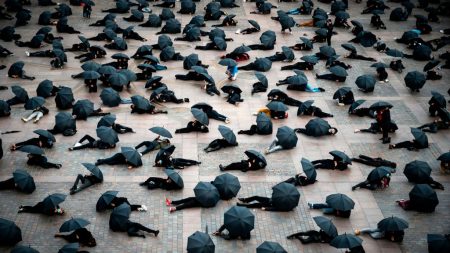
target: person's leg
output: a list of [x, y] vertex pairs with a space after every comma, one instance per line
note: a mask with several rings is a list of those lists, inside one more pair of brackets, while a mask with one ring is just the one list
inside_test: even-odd
[[43, 168], [47, 169], [51, 168], [55, 168], [57, 169], [61, 168], [61, 164], [52, 163], [47, 161], [48, 162], [43, 162], [37, 165], [40, 166]]
[[122, 153], [117, 153], [112, 156], [108, 158], [103, 159], [99, 159], [97, 160], [96, 165], [107, 164], [107, 165], [111, 165], [126, 164], [126, 160]]
[[181, 158], [174, 158], [172, 159], [173, 165], [178, 166], [190, 166], [199, 164], [202, 163], [194, 160], [193, 160]]
[[159, 188], [164, 189], [163, 187], [165, 182], [166, 182], [166, 179], [162, 178], [155, 177], [151, 177], [145, 182], [149, 190], [154, 189], [155, 189]]
[[331, 74], [327, 74], [319, 75], [316, 74], [316, 78], [319, 79], [323, 79], [327, 80], [336, 81], [336, 79], [335, 75]]
[[[195, 197], [189, 197], [191, 198], [186, 198], [184, 202], [182, 204], [176, 205], [176, 210], [180, 210], [189, 208], [198, 207], [200, 206], [200, 204], [196, 199]], [[176, 204], [173, 201], [171, 202], [174, 204]]]
[[85, 179], [82, 174], [78, 174], [76, 179], [71, 189], [72, 190], [78, 189], [77, 188], [80, 181], [84, 184], [85, 183]]
[[253, 135], [257, 133], [257, 127], [256, 125], [252, 125], [249, 130], [241, 130], [237, 133], [240, 134]]
[[238, 70], [246, 70], [250, 71], [251, 70], [255, 70], [255, 64], [253, 63], [249, 63], [249, 64], [242, 66], [238, 67]]
[[333, 115], [328, 113], [326, 113], [321, 110], [317, 110], [314, 112], [314, 116], [321, 118], [329, 117], [333, 117]]
[[159, 231], [157, 230], [153, 230], [144, 226], [141, 224], [135, 222], [131, 222], [131, 225], [128, 231], [128, 234], [130, 234], [130, 229], [131, 231], [132, 232], [137, 233], [138, 231], [142, 231], [155, 234], [156, 237]]
[[279, 145], [274, 145], [276, 146], [271, 146], [266, 152], [266, 154], [269, 154], [283, 149], [283, 146]]
[[208, 145], [204, 150], [206, 152], [212, 152], [218, 150], [222, 148], [218, 140], [216, 140], [218, 139], [214, 140], [210, 143]]
[[413, 148], [415, 147], [413, 142], [411, 141], [403, 141], [405, 142], [401, 142], [396, 144], [391, 145], [390, 148], [397, 149], [403, 148], [407, 148], [408, 149]]
[[354, 190], [358, 188], [367, 188], [367, 186], [369, 183], [367, 180], [362, 182], [361, 182], [357, 184], [352, 187], [352, 190]]
[[74, 194], [79, 192], [95, 184], [93, 183], [89, 180], [85, 180], [80, 186], [72, 190], [71, 188], [70, 194]]
[[257, 196], [251, 196], [253, 197], [244, 198], [240, 198], [239, 200], [245, 203], [249, 203], [254, 201], [264, 204], [269, 204], [271, 200], [271, 199], [267, 197]]
[[329, 208], [329, 205], [326, 203], [308, 203], [309, 207], [312, 209], [320, 209]]
[[215, 110], [212, 110], [207, 112], [208, 117], [216, 120], [222, 121], [226, 121], [227, 119], [227, 117], [226, 116], [219, 113]]
[[358, 231], [362, 234], [367, 234], [374, 239], [380, 239], [384, 237], [383, 233], [377, 228], [364, 228]]
[[8, 179], [4, 181], [0, 181], [0, 190], [4, 190], [15, 189], [15, 182], [14, 178], [9, 178], [11, 179]]
[[188, 126], [184, 128], [176, 129], [175, 133], [189, 133], [195, 130], [189, 125]]
[[222, 171], [233, 170], [237, 170], [246, 171], [248, 169], [248, 165], [246, 161], [242, 161], [238, 162], [232, 163], [226, 166], [219, 165], [219, 166]]

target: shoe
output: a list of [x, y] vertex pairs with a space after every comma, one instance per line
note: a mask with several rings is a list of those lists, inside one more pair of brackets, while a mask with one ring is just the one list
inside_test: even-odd
[[166, 206], [170, 206], [172, 202], [170, 199], [166, 198], [165, 200]]
[[62, 166], [62, 164], [57, 164], [56, 167], [56, 169], [60, 169]]
[[157, 237], [160, 231], [158, 230], [157, 229], [154, 233], [155, 237]]
[[264, 154], [269, 154], [269, 149], [266, 148], [264, 151]]
[[73, 151], [73, 148], [71, 147], [67, 149], [69, 150], [67, 151]]
[[28, 57], [30, 56], [30, 53], [27, 51], [25, 52]]
[[141, 205], [141, 208], [145, 211], [147, 211], [148, 210], [146, 206], [145, 205]]
[[394, 145], [390, 144], [389, 147], [389, 149], [393, 149], [394, 147]]
[[37, 120], [36, 118], [33, 122], [34, 124], [35, 122], [35, 124], [39, 122], [38, 118]]
[[142, 208], [137, 208], [137, 211], [144, 212], [146, 211], [141, 207]]
[[313, 204], [309, 202], [307, 203], [310, 209], [313, 209]]
[[198, 160], [197, 165], [200, 165], [202, 163], [199, 161]]
[[82, 144], [78, 142], [74, 144], [74, 147], [78, 147], [82, 145]]
[[354, 133], [356, 133], [360, 132], [360, 129], [356, 129], [355, 128]]
[[385, 144], [390, 143], [391, 139], [389, 136], [388, 138], [384, 139], [383, 139], [382, 143]]
[[170, 207], [169, 210], [170, 214], [171, 213], [176, 211], [176, 208], [174, 207]]
[[184, 98], [184, 102], [189, 103], [190, 102], [189, 98]]
[[241, 30], [239, 29], [234, 33], [239, 34], [240, 34]]
[[25, 124], [28, 120], [24, 118], [21, 118], [23, 122], [24, 120]]
[[354, 185], [352, 188], [352, 190], [353, 192], [356, 188]]
[[220, 164], [219, 167], [220, 171], [224, 171], [224, 168], [222, 164]]
[[147, 182], [142, 182], [138, 184], [141, 186], [146, 186], [147, 184]]
[[290, 235], [285, 238], [289, 239], [293, 239], [296, 238], [292, 235]]
[[231, 122], [229, 118], [226, 118], [225, 121], [226, 124], [229, 124]]
[[238, 200], [244, 203], [247, 203], [245, 198], [238, 198]]

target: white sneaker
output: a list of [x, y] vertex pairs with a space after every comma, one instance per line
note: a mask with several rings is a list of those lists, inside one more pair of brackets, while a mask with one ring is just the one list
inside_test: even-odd
[[444, 33], [444, 30], [439, 30], [440, 33]]
[[30, 56], [30, 52], [26, 51], [25, 52], [28, 57]]
[[340, 102], [336, 103], [339, 105], [337, 106], [345, 106], [345, 104], [343, 103], [338, 103]]
[[142, 212], [143, 211], [147, 211], [147, 207], [145, 205], [141, 205]]
[[354, 133], [356, 133], [360, 132], [360, 129], [356, 129], [355, 128]]
[[226, 124], [229, 124], [231, 122], [229, 118], [226, 118], [225, 121]]
[[74, 147], [80, 147], [82, 144], [78, 142], [76, 143], [75, 143]]
[[25, 118], [22, 118], [21, 117], [22, 121], [26, 122], [29, 121]]
[[240, 34], [241, 30], [239, 29], [234, 33], [239, 34]]
[[254, 116], [257, 116], [259, 114], [256, 112], [251, 114]]
[[387, 79], [385, 79], [384, 82], [387, 83], [390, 81]]

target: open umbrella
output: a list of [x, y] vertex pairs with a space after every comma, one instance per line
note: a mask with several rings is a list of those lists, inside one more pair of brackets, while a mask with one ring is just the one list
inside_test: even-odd
[[202, 207], [211, 207], [215, 206], [220, 199], [220, 195], [217, 188], [212, 184], [208, 182], [200, 182], [195, 186], [194, 191], [195, 197], [197, 201], [201, 203]]
[[221, 90], [225, 93], [238, 93], [238, 94], [242, 93], [242, 91], [236, 84], [232, 83], [233, 84], [227, 84], [223, 86], [222, 86]]
[[29, 99], [26, 90], [20, 86], [14, 85], [11, 88], [11, 89], [13, 93], [20, 101], [25, 102]]
[[182, 178], [175, 170], [168, 168], [167, 167], [164, 171], [168, 177], [169, 178], [178, 186], [181, 188], [185, 187], [184, 186], [184, 183]]
[[423, 71], [426, 72], [430, 70], [439, 65], [440, 61], [438, 60], [433, 59], [433, 60], [430, 61], [424, 66]]
[[438, 92], [434, 91], [431, 91], [433, 101], [434, 99], [438, 105], [443, 108], [446, 108], [446, 100], [444, 96]]
[[336, 248], [352, 248], [356, 247], [361, 246], [363, 240], [356, 236], [352, 234], [349, 234], [345, 233], [335, 237], [330, 243], [330, 245]]
[[93, 113], [94, 109], [94, 104], [90, 100], [84, 99], [83, 100], [79, 100], [74, 104], [72, 114], [75, 115], [80, 118], [86, 119], [89, 115]]
[[31, 145], [26, 145], [21, 147], [17, 150], [30, 154], [37, 155], [42, 155], [44, 154], [44, 150], [41, 148], [37, 146]]
[[14, 182], [20, 190], [21, 191], [29, 194], [33, 192], [36, 188], [35, 183], [33, 178], [27, 171], [20, 169], [16, 169], [13, 173]]
[[237, 196], [237, 194], [241, 188], [241, 186], [238, 178], [232, 174], [226, 173], [218, 176], [214, 179], [213, 184], [217, 189], [222, 199], [227, 200]]
[[74, 96], [71, 88], [67, 87], [61, 87], [61, 89], [57, 93], [55, 97], [55, 101], [58, 106], [59, 103], [59, 108], [62, 109], [67, 109], [71, 107], [73, 102], [74, 102]]
[[314, 216], [313, 219], [317, 225], [322, 231], [328, 235], [333, 238], [337, 236], [338, 234], [337, 230], [335, 226], [332, 222], [332, 220], [327, 218], [323, 216]]
[[121, 102], [121, 100], [120, 96], [117, 91], [116, 91], [113, 89], [108, 87], [108, 88], [103, 89], [100, 95], [100, 97], [102, 101], [103, 104], [107, 106], [112, 107], [118, 106]]
[[127, 79], [128, 82], [135, 81], [137, 80], [137, 74], [132, 71], [128, 69], [124, 69], [120, 70], [119, 74], [120, 74], [124, 75]]
[[56, 193], [48, 196], [43, 200], [43, 209], [46, 214], [54, 214], [54, 211], [57, 206], [65, 200], [66, 196], [67, 195], [63, 194]]
[[245, 53], [252, 50], [252, 49], [247, 46], [243, 45], [242, 45], [238, 47], [233, 50], [232, 53], [236, 54], [240, 54]]
[[377, 102], [376, 102], [369, 107], [370, 109], [375, 111], [378, 110], [386, 108], [391, 108], [394, 106], [388, 102], [383, 101], [379, 101]]
[[391, 168], [383, 166], [381, 166], [374, 168], [369, 174], [366, 179], [370, 182], [376, 182], [383, 178], [383, 177], [390, 176], [391, 170]]
[[367, 100], [361, 99], [359, 100], [357, 100], [351, 104], [351, 107], [350, 105], [348, 112], [349, 110], [349, 114], [350, 113], [356, 109]]
[[21, 230], [14, 222], [6, 219], [0, 218], [0, 245], [3, 246], [12, 246], [18, 243], [18, 242], [22, 241], [22, 237]]
[[272, 123], [269, 117], [264, 113], [259, 113], [257, 116], [256, 120], [257, 128], [258, 129], [265, 132], [272, 132]]
[[119, 191], [106, 191], [108, 192], [103, 193], [96, 203], [96, 211], [98, 212], [105, 211], [108, 207], [114, 198], [117, 196], [118, 192]]
[[323, 28], [321, 28], [317, 30], [316, 29], [315, 33], [320, 36], [322, 37], [326, 37], [328, 32], [327, 29]]
[[444, 163], [446, 163], [450, 162], [450, 152], [447, 152], [442, 154], [436, 159], [439, 160]]
[[26, 110], [33, 110], [44, 105], [45, 103], [45, 99], [43, 97], [37, 96], [38, 97], [33, 97], [27, 100], [24, 106]]
[[261, 28], [259, 24], [254, 20], [248, 20], [248, 21], [252, 26], [258, 30], [261, 30]]
[[116, 115], [112, 114], [108, 114], [108, 115], [103, 116], [99, 121], [97, 125], [97, 128], [102, 126], [109, 127], [110, 127], [115, 123], [116, 119]]
[[216, 46], [218, 50], [222, 50], [222, 51], [226, 50], [227, 46], [227, 44], [224, 38], [220, 37], [215, 37], [214, 36], [213, 41]]
[[208, 125], [209, 123], [209, 119], [206, 113], [199, 109], [195, 108], [191, 108], [191, 112], [195, 119], [200, 122], [200, 123], [204, 125]]
[[219, 61], [220, 66], [221, 65], [224, 66], [233, 67], [237, 65], [237, 62], [234, 60], [230, 58], [226, 58]]
[[243, 153], [245, 153], [249, 159], [253, 159], [257, 161], [257, 162], [260, 166], [261, 167], [265, 167], [267, 164], [267, 162], [265, 158], [260, 152], [253, 150], [247, 150]]
[[232, 130], [229, 128], [223, 125], [219, 125], [218, 129], [223, 138], [229, 143], [232, 144], [236, 144], [236, 137]]
[[377, 63], [373, 63], [371, 66], [371, 67], [378, 68], [387, 68], [390, 66], [386, 64], [381, 62], [375, 62]]
[[295, 56], [293, 50], [290, 48], [286, 46], [282, 46], [282, 52], [284, 55], [286, 59], [286, 60], [290, 61], [294, 60]]
[[19, 245], [19, 246], [14, 247], [11, 251], [10, 253], [38, 253], [40, 252], [33, 248], [32, 248], [29, 246], [23, 246]]
[[303, 57], [299, 58], [308, 63], [315, 64], [318, 62], [319, 58], [313, 55], [304, 55], [306, 56], [301, 56]]
[[308, 136], [309, 135], [317, 137], [326, 135], [331, 127], [327, 121], [321, 118], [313, 118], [315, 119], [311, 119], [305, 126]]
[[333, 156], [333, 157], [338, 159], [339, 160], [344, 163], [351, 164], [352, 164], [350, 157], [343, 152], [341, 151], [335, 150], [328, 153]]
[[118, 71], [115, 68], [109, 65], [104, 65], [100, 67], [97, 71], [99, 73], [103, 75], [111, 75], [116, 73]]
[[288, 110], [288, 108], [284, 103], [277, 101], [273, 101], [269, 102], [266, 106], [269, 110], [274, 111], [283, 111], [283, 112]]
[[188, 55], [183, 61], [183, 68], [187, 70], [191, 69], [191, 67], [196, 66], [198, 65], [199, 59], [198, 54], [193, 53], [193, 54]]
[[78, 242], [74, 242], [76, 243], [70, 243], [65, 245], [60, 249], [59, 249], [58, 253], [77, 253], [80, 246]]
[[132, 102], [134, 106], [138, 109], [140, 109], [146, 111], [150, 110], [153, 107], [155, 107], [150, 103], [151, 102], [142, 96], [140, 95], [135, 95], [131, 97]]
[[427, 181], [430, 177], [432, 169], [431, 168], [428, 163], [424, 161], [415, 160], [405, 165], [405, 168], [403, 172], [404, 174], [407, 178], [409, 182], [419, 183], [427, 183]]
[[171, 131], [169, 131], [163, 127], [151, 127], [153, 128], [148, 129], [152, 132], [156, 134], [167, 138], [171, 138], [173, 137], [170, 132]]
[[36, 89], [37, 96], [45, 98], [52, 96], [53, 84], [54, 83], [50, 80], [46, 79], [39, 83], [38, 87]]
[[33, 132], [52, 141], [52, 142], [56, 142], [56, 140], [53, 134], [46, 130], [40, 129], [36, 129], [38, 130], [34, 130]]
[[215, 246], [210, 236], [206, 233], [200, 232], [201, 231], [196, 231], [195, 233], [188, 237], [187, 248], [187, 252], [190, 253], [214, 253], [215, 251]]
[[302, 158], [301, 163], [303, 171], [309, 180], [315, 181], [317, 176], [317, 173], [314, 166], [308, 159], [304, 158]]
[[437, 253], [450, 252], [450, 241], [447, 236], [442, 235], [438, 234], [428, 234], [427, 236], [428, 250], [429, 253]]
[[347, 50], [352, 52], [356, 52], [357, 51], [356, 49], [352, 44], [348, 43], [343, 43], [345, 44], [341, 44], [342, 47]]
[[244, 236], [249, 234], [254, 228], [255, 217], [253, 213], [247, 208], [239, 206], [234, 206], [224, 213], [224, 226], [228, 231], [230, 235], [235, 236]]
[[299, 109], [298, 107], [297, 116], [302, 115], [309, 110], [309, 109], [314, 102], [314, 100], [307, 100], [300, 104]]
[[416, 90], [421, 89], [424, 85], [426, 81], [426, 77], [423, 73], [416, 71], [410, 71], [412, 72], [408, 72], [404, 79], [406, 87], [411, 88], [409, 89]]
[[59, 230], [59, 232], [70, 232], [78, 229], [83, 228], [90, 224], [90, 222], [84, 219], [80, 218], [71, 218], [71, 219], [64, 222], [61, 226]]
[[259, 72], [255, 72], [255, 75], [258, 80], [264, 87], [268, 87], [268, 81], [266, 77], [263, 73]]
[[254, 62], [255, 66], [257, 66], [258, 70], [261, 71], [265, 72], [270, 70], [272, 65], [272, 63], [269, 59], [265, 58], [256, 58], [256, 60]]
[[355, 203], [354, 202], [351, 198], [344, 194], [338, 193], [334, 194], [332, 194], [327, 196], [326, 199], [326, 203], [331, 207], [337, 210], [342, 211], [348, 211], [354, 208]]
[[82, 163], [83, 166], [94, 175], [97, 179], [102, 180], [103, 180], [103, 175], [101, 171], [95, 164], [89, 163]]
[[397, 57], [402, 57], [405, 55], [402, 52], [396, 49], [387, 49], [386, 53], [388, 56]]
[[280, 244], [276, 242], [264, 241], [262, 244], [257, 247], [256, 252], [259, 253], [287, 253], [287, 252]]
[[101, 139], [100, 140], [111, 145], [113, 145], [119, 142], [118, 136], [116, 132], [111, 128], [103, 126], [102, 126], [96, 129], [97, 136]]
[[393, 216], [386, 218], [377, 223], [377, 228], [383, 231], [389, 232], [394, 231], [402, 231], [409, 227], [409, 225], [407, 221], [403, 219], [396, 217]]
[[296, 207], [298, 205], [300, 197], [300, 193], [294, 185], [283, 182], [274, 186], [272, 189], [273, 190], [271, 200], [272, 200], [272, 204], [277, 210], [284, 211], [290, 211]]
[[76, 122], [75, 120], [70, 113], [66, 112], [59, 112], [55, 117], [55, 127], [58, 131], [62, 132], [67, 129], [75, 129], [76, 127]]
[[361, 31], [357, 36], [359, 39], [360, 44], [364, 47], [372, 47], [378, 40], [376, 36], [376, 35], [371, 32], [367, 31]]
[[83, 79], [92, 80], [94, 80], [100, 78], [101, 76], [98, 72], [94, 71], [84, 71], [82, 74]]
[[129, 81], [126, 75], [125, 75], [121, 73], [114, 73], [110, 75], [108, 79], [108, 83], [113, 87], [121, 88], [122, 87], [125, 85], [127, 85]]
[[319, 49], [320, 53], [325, 56], [328, 57], [332, 57], [330, 56], [336, 55], [336, 53], [333, 47], [329, 46], [321, 46]]
[[375, 86], [376, 81], [374, 77], [370, 75], [362, 75], [358, 77], [355, 82], [358, 87], [364, 91], [369, 92], [369, 91], [373, 91]]
[[313, 48], [313, 44], [311, 40], [305, 37], [300, 37], [300, 40], [304, 43], [307, 48], [311, 48], [311, 49]]
[[351, 92], [351, 88], [349, 87], [343, 87], [339, 88], [335, 93], [334, 92], [333, 99], [338, 99], [345, 96], [350, 92]]
[[126, 231], [127, 229], [127, 223], [129, 219], [131, 212], [131, 208], [127, 203], [123, 203], [117, 207], [114, 208], [110, 216], [109, 223], [110, 228], [114, 231]]
[[425, 147], [428, 146], [428, 139], [426, 135], [421, 129], [415, 128], [411, 128], [411, 132], [414, 137], [414, 141], [415, 141], [420, 144], [420, 145]]
[[416, 184], [409, 194], [410, 201], [413, 203], [416, 208], [416, 210], [421, 211], [427, 212], [434, 211], [436, 206], [440, 203], [439, 202], [436, 192], [427, 184]]
[[131, 147], [121, 147], [121, 152], [125, 157], [126, 161], [133, 166], [142, 166], [142, 162], [140, 153], [135, 149]]
[[278, 143], [286, 149], [294, 148], [296, 146], [298, 139], [298, 138], [294, 130], [291, 128], [287, 126], [283, 126], [283, 127], [278, 128], [276, 138], [278, 139]]
[[342, 67], [337, 65], [332, 67], [328, 70], [335, 75], [340, 77], [344, 77], [348, 76], [348, 75], [347, 71]]

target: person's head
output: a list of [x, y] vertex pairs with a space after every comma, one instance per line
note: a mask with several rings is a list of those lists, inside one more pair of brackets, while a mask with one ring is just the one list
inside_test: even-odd
[[55, 210], [55, 214], [58, 215], [64, 215], [65, 214], [65, 210], [61, 208], [56, 208]]
[[328, 131], [331, 135], [335, 135], [338, 131], [338, 129], [334, 127], [331, 127]]

